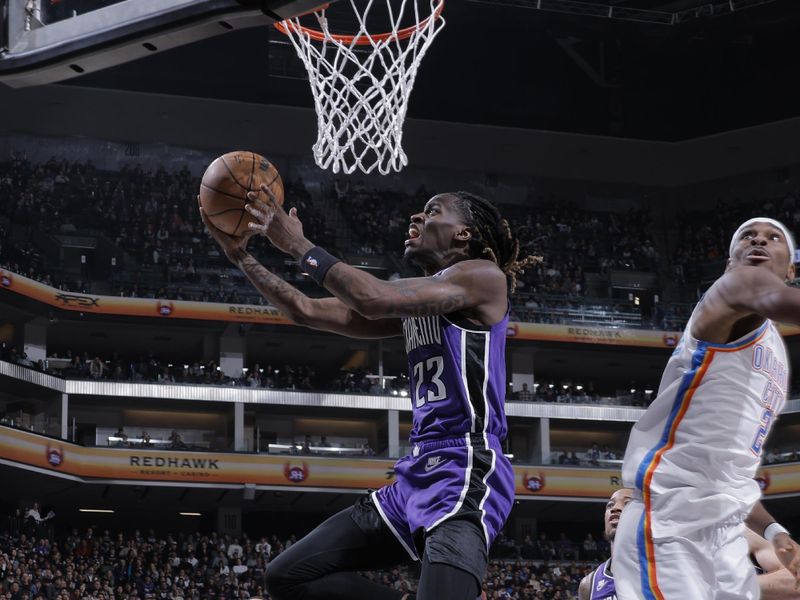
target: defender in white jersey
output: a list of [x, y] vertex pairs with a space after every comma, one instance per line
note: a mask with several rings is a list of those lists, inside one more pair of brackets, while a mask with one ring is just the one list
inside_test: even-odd
[[754, 479], [765, 439], [785, 402], [789, 378], [786, 348], [772, 320], [800, 324], [800, 291], [785, 284], [794, 278], [794, 241], [783, 224], [767, 218], [755, 218], [741, 225], [732, 238], [727, 271], [709, 290], [693, 312], [682, 339], [666, 367], [656, 399], [633, 428], [623, 464], [623, 485], [634, 488], [634, 498], [623, 512], [616, 537], [614, 560], [617, 592], [620, 600], [684, 600], [759, 599], [759, 586], [748, 560], [744, 524], [772, 539], [780, 560], [800, 582], [800, 548], [759, 503], [760, 489]]

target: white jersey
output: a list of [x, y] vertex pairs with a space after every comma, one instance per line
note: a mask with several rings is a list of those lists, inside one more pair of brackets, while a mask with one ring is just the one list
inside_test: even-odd
[[663, 374], [657, 397], [632, 430], [623, 465], [624, 485], [641, 491], [654, 538], [685, 535], [694, 530], [738, 516], [746, 516], [760, 497], [760, 487], [754, 479], [759, 465], [764, 441], [786, 401], [789, 377], [786, 347], [774, 324], [768, 320], [757, 330], [729, 344], [713, 344], [695, 339], [691, 334], [694, 313]]

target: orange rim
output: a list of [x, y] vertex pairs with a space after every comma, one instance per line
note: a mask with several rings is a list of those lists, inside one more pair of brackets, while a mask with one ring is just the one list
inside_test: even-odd
[[[300, 25], [288, 19], [274, 24], [275, 28], [284, 34], [289, 36], [289, 29], [297, 33], [303, 33], [315, 41], [322, 42], [330, 39], [346, 45], [355, 45], [360, 46], [371, 45], [373, 41], [382, 42], [394, 37], [400, 40], [407, 39], [414, 33], [427, 27], [430, 21], [439, 17], [444, 9], [445, 0], [440, 0], [432, 14], [418, 24], [401, 29], [396, 32], [392, 32], [376, 34], [347, 35], [341, 34], [326, 34], [319, 30]], [[327, 4], [320, 8], [326, 8]]]

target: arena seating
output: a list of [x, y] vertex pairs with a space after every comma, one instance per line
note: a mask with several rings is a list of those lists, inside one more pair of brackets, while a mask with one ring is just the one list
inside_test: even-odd
[[[137, 164], [112, 173], [98, 170], [90, 161], [80, 163], [54, 157], [44, 164], [33, 164], [18, 153], [11, 161], [0, 163], [0, 226], [5, 226], [13, 243], [0, 244], [0, 265], [59, 287], [128, 296], [260, 304], [264, 302], [237, 269], [233, 270], [204, 231], [195, 206], [198, 181], [184, 168], [172, 173], [163, 168], [147, 171]], [[611, 270], [659, 271], [659, 255], [646, 209], [620, 214], [583, 210], [568, 202], [554, 202], [529, 210], [518, 205], [499, 205], [521, 242], [521, 253], [543, 255], [544, 263], [531, 268], [520, 278], [514, 302], [515, 319], [554, 323], [575, 322], [644, 327], [675, 325], [644, 314], [629, 300], [587, 296], [586, 273], [605, 277]], [[362, 180], [337, 180], [322, 186], [326, 191], [315, 199], [303, 181], [286, 179], [286, 196], [299, 211], [309, 238], [355, 263], [374, 262], [387, 276], [405, 269], [398, 259], [411, 213], [419, 211], [431, 194], [425, 187], [410, 195], [385, 189], [369, 189]], [[116, 265], [102, 270], [105, 276], [98, 278], [96, 266], [67, 267], [41, 257], [65, 236], [101, 239], [121, 256]], [[298, 273], [295, 265], [272, 250], [253, 247], [259, 259], [278, 274], [312, 294], [322, 293]]]
[[[11, 600], [65, 600], [78, 599], [107, 600], [244, 600], [269, 597], [265, 589], [265, 575], [269, 568], [269, 562], [295, 541], [294, 534], [284, 538], [272, 535], [235, 538], [215, 533], [158, 534], [152, 530], [126, 532], [92, 529], [53, 535], [53, 528], [43, 528], [23, 519], [21, 509], [17, 515], [9, 515], [0, 529], [0, 597]], [[581, 543], [570, 540], [562, 533], [553, 539], [543, 532], [535, 541], [528, 536], [521, 543], [502, 537], [496, 541], [491, 553], [492, 558], [483, 586], [488, 598], [517, 598], [521, 600], [574, 598], [580, 581], [608, 553], [608, 545], [588, 534]], [[391, 570], [363, 573], [364, 577], [401, 591], [414, 591], [418, 576], [413, 568], [402, 566]]]

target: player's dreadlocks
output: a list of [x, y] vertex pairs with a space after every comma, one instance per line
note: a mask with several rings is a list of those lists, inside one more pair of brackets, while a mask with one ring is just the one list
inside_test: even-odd
[[473, 228], [473, 235], [469, 243], [470, 258], [486, 258], [496, 263], [509, 279], [511, 293], [515, 290], [518, 275], [531, 265], [542, 262], [542, 256], [528, 256], [519, 260], [520, 242], [513, 234], [507, 220], [503, 218], [497, 208], [488, 200], [468, 192], [458, 191], [451, 194], [457, 198], [457, 203], [466, 220], [466, 224]]

